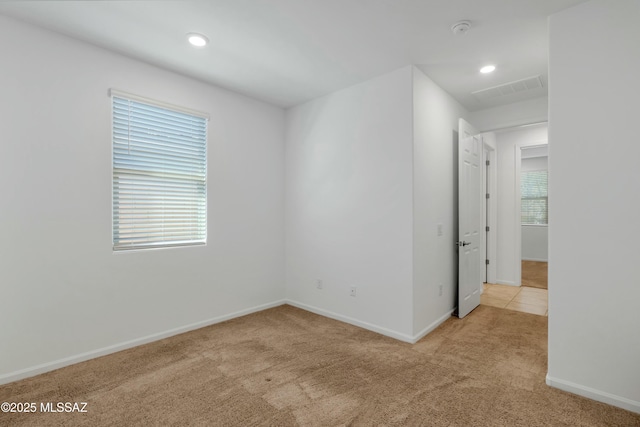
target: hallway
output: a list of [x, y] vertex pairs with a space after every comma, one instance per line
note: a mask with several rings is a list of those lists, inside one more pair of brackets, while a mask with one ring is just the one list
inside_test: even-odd
[[548, 315], [548, 290], [524, 286], [519, 287], [506, 285], [492, 284], [484, 283], [484, 291], [481, 297], [481, 305], [485, 305], [544, 316]]

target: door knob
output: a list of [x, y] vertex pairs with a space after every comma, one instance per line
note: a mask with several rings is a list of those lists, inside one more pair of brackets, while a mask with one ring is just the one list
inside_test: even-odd
[[456, 245], [463, 247], [471, 244], [471, 242], [461, 241], [459, 241], [455, 243], [458, 244]]

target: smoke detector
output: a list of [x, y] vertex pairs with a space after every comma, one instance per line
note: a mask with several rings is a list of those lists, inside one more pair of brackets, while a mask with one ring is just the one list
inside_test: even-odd
[[463, 35], [467, 33], [471, 27], [471, 22], [467, 20], [463, 20], [456, 23], [452, 25], [451, 29], [454, 35]]

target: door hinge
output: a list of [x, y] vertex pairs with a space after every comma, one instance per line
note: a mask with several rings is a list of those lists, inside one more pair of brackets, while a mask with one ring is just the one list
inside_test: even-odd
[[486, 199], [489, 199], [490, 198], [490, 194], [488, 193], [486, 193]]
[[486, 232], [489, 232], [490, 231], [490, 227], [488, 226], [486, 226], [485, 229]]
[[490, 165], [490, 161], [488, 160], [486, 160], [486, 166], [489, 166]]
[[489, 261], [487, 258], [485, 261], [486, 266], [487, 265], [489, 265]]

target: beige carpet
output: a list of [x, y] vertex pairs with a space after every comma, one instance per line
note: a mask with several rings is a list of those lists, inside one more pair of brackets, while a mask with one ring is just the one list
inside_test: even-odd
[[465, 319], [451, 318], [435, 331], [413, 346], [288, 306], [282, 306], [237, 319], [0, 387], [0, 402], [87, 402], [87, 413], [55, 414], [0, 414], [0, 425], [127, 426], [177, 425], [250, 426], [422, 425], [431, 426], [640, 426], [639, 415], [549, 388], [545, 384], [547, 341], [547, 318], [498, 308], [480, 306]]
[[522, 261], [521, 275], [522, 279], [522, 286], [534, 287], [537, 288], [548, 289], [548, 262], [526, 261]]

